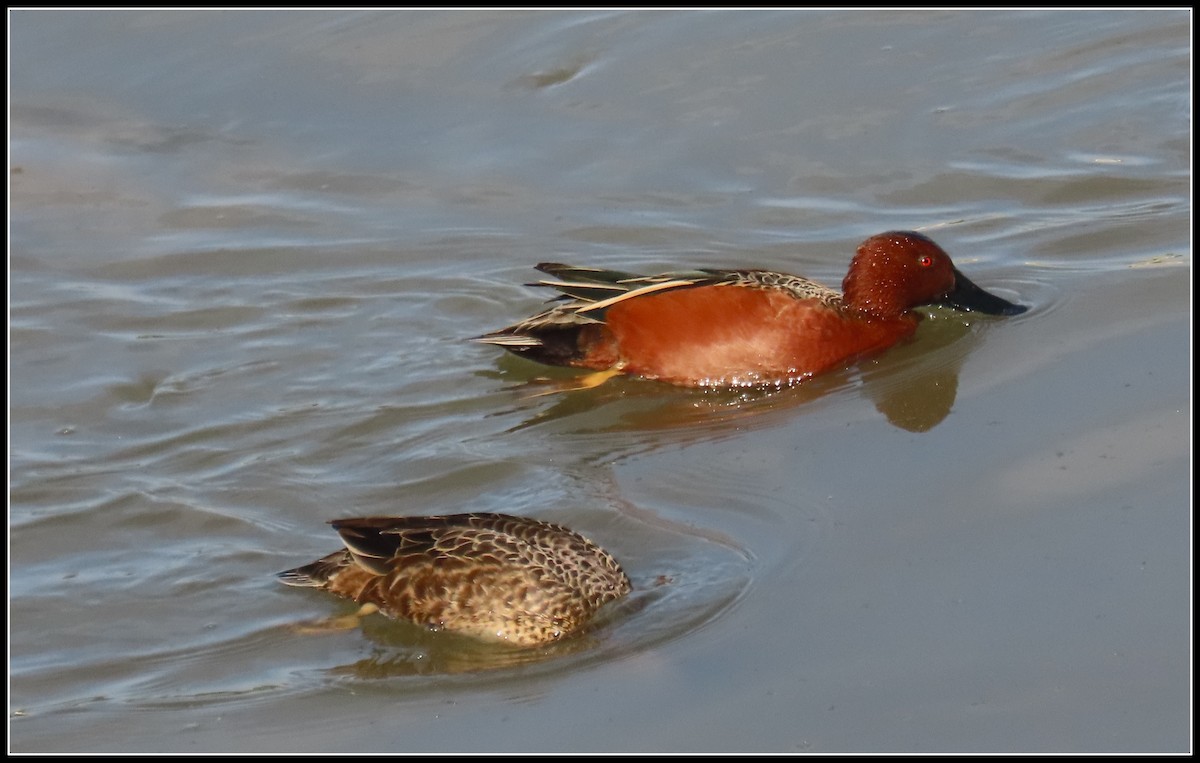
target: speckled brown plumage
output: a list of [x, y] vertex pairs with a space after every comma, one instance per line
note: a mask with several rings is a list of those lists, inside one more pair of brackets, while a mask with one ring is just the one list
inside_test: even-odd
[[528, 647], [558, 640], [585, 625], [601, 606], [628, 593], [632, 585], [618, 563], [608, 552], [566, 527], [533, 519], [494, 513], [474, 513], [441, 516], [357, 518], [331, 521], [347, 547], [307, 565], [278, 574], [287, 585], [321, 588], [362, 604], [373, 604], [390, 617], [482, 638]]

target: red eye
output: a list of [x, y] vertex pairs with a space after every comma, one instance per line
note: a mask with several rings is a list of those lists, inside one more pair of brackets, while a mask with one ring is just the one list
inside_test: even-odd
[[930, 267], [934, 261], [932, 256], [928, 255], [924, 255], [918, 258], [918, 264], [922, 267]]

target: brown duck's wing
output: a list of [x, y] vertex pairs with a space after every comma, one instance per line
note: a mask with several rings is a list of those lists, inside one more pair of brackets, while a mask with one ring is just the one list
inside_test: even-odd
[[544, 279], [528, 285], [553, 288], [561, 293], [560, 299], [574, 299], [573, 303], [559, 307], [580, 312], [589, 312], [597, 321], [604, 308], [619, 301], [640, 295], [675, 288], [697, 285], [709, 282], [716, 271], [689, 271], [671, 272], [648, 276], [619, 271], [552, 263], [539, 263], [535, 268], [554, 277], [553, 280]]
[[603, 324], [605, 311], [618, 302], [651, 293], [706, 283], [711, 276], [702, 271], [644, 276], [616, 271], [565, 265], [557, 263], [540, 263], [537, 268], [555, 277], [528, 284], [556, 289], [560, 294], [551, 307], [531, 317], [490, 333], [475, 337], [474, 341], [499, 346], [519, 354], [525, 354], [536, 360], [556, 365], [574, 365], [579, 358], [578, 334], [589, 327]]
[[374, 517], [339, 519], [330, 522], [357, 563], [375, 574], [382, 575], [394, 569], [396, 560], [403, 557], [439, 555], [439, 542], [456, 528], [467, 526], [468, 514], [415, 517]]
[[451, 515], [399, 518], [384, 517], [336, 520], [331, 523], [338, 532], [355, 562], [377, 575], [383, 575], [435, 558], [443, 563], [530, 569], [539, 568], [570, 586], [612, 589], [619, 595], [628, 590], [628, 581], [616, 560], [606, 551], [578, 533], [563, 526], [526, 517], [488, 513], [467, 513]]
[[484, 516], [476, 515], [469, 520], [481, 531], [497, 533], [495, 543], [506, 549], [516, 546], [505, 559], [526, 566], [540, 567], [572, 589], [604, 601], [623, 595], [631, 589], [631, 584], [619, 563], [609, 552], [581, 534], [563, 525], [519, 516], [493, 514]]
[[[555, 263], [539, 263], [536, 268], [553, 276], [553, 280], [544, 279], [528, 285], [553, 288], [561, 293], [560, 300], [569, 300], [517, 325], [522, 326], [540, 320], [565, 327], [574, 323], [602, 321], [604, 310], [623, 301], [672, 289], [717, 285], [724, 285], [781, 290], [798, 299], [819, 299], [827, 301], [841, 298], [839, 293], [806, 277], [758, 269], [700, 269], [668, 272], [649, 276]], [[480, 338], [486, 340], [495, 334]]]

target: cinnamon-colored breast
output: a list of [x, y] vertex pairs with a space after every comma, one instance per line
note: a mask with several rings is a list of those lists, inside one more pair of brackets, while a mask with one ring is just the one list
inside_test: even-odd
[[633, 298], [611, 306], [604, 317], [610, 335], [599, 365], [610, 364], [613, 344], [622, 371], [667, 382], [695, 386], [736, 386], [794, 382], [847, 363], [851, 359], [887, 348], [915, 332], [918, 318], [911, 314], [892, 319], [872, 318], [817, 299], [798, 299], [785, 290], [721, 284], [677, 289]]

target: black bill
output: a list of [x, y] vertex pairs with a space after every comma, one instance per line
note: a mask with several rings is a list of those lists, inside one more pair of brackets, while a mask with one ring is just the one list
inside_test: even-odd
[[975, 284], [955, 267], [954, 270], [956, 284], [955, 288], [933, 303], [965, 311], [1008, 316], [1018, 315], [1027, 311], [1028, 307], [1010, 302], [986, 291]]

